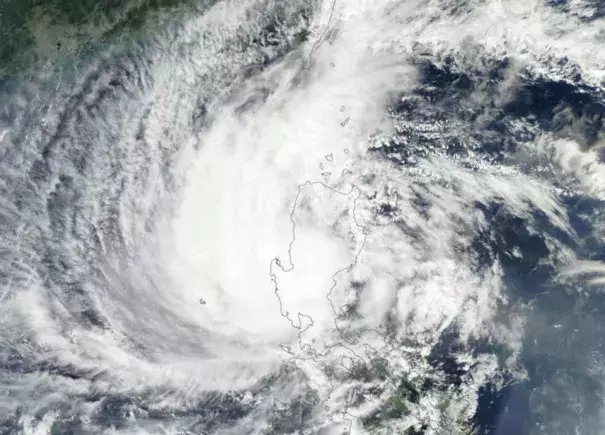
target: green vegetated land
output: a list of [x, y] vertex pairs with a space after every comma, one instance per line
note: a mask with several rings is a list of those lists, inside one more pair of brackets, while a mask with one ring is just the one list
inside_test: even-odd
[[59, 56], [76, 53], [88, 44], [102, 44], [138, 34], [144, 29], [149, 30], [162, 24], [175, 15], [175, 11], [185, 11], [195, 7], [203, 1], [197, 0], [0, 0], [0, 75], [14, 74], [37, 63], [51, 62]]

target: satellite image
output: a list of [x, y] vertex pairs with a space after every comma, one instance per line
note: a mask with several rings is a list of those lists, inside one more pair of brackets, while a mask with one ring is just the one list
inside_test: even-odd
[[0, 0], [0, 435], [605, 435], [605, 0]]

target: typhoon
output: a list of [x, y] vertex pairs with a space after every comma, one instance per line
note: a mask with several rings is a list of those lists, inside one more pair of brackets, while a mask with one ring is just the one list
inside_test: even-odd
[[0, 100], [0, 434], [365, 435], [530, 435], [605, 434], [605, 4], [598, 0], [182, 0], [84, 2], [45, 1], [1, 3]]

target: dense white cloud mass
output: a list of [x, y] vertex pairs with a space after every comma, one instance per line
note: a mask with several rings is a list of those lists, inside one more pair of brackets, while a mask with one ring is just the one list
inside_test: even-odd
[[[131, 47], [105, 48], [53, 88], [59, 74], [1, 88], [7, 105], [1, 123], [2, 160], [0, 346], [0, 432], [40, 434], [74, 430], [79, 433], [270, 434], [301, 433], [467, 433], [471, 429], [518, 430], [506, 415], [493, 422], [479, 409], [488, 388], [506, 390], [513, 410], [517, 395], [549, 405], [522, 411], [542, 423], [518, 433], [554, 433], [553, 429], [601, 432], [603, 366], [594, 347], [605, 336], [599, 328], [589, 340], [586, 332], [603, 317], [598, 308], [581, 316], [605, 284], [604, 248], [605, 172], [602, 161], [605, 51], [597, 49], [603, 37], [597, 7], [587, 0], [559, 8], [539, 1], [370, 1], [282, 2], [249, 0], [220, 2]], [[556, 420], [567, 406], [551, 398], [570, 386], [577, 416]], [[555, 348], [563, 330], [570, 347]], [[535, 369], [552, 363], [547, 376]], [[560, 357], [542, 361], [556, 349]], [[573, 98], [593, 98], [574, 105]]]

